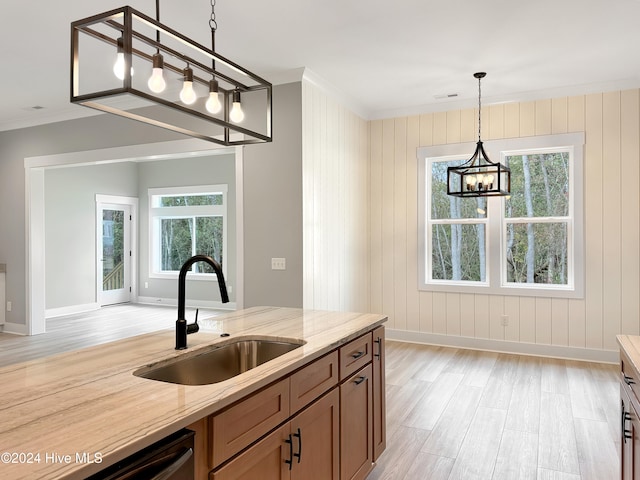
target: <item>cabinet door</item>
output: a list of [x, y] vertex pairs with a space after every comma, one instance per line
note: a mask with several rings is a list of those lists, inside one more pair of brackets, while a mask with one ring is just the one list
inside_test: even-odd
[[291, 473], [292, 480], [339, 480], [339, 474], [339, 389], [334, 389], [291, 420], [291, 431], [293, 443], [293, 455], [294, 463]]
[[289, 428], [289, 424], [287, 423], [236, 457], [231, 461], [217, 470], [210, 473], [209, 480], [290, 480], [290, 468], [286, 461], [290, 459], [291, 451]]
[[340, 416], [341, 420], [340, 441], [340, 448], [341, 480], [347, 480], [364, 479], [371, 470], [373, 465], [373, 430], [372, 425], [373, 421], [372, 402], [372, 365], [368, 365], [353, 375], [340, 386]]
[[633, 476], [633, 442], [631, 416], [630, 411], [632, 407], [622, 384], [620, 388], [621, 404], [620, 418], [621, 430], [621, 442], [620, 455], [621, 477], [622, 480], [632, 480]]
[[373, 331], [373, 432], [373, 459], [375, 462], [386, 448], [386, 406], [385, 397], [386, 393], [385, 384], [385, 332], [384, 327], [379, 327]]

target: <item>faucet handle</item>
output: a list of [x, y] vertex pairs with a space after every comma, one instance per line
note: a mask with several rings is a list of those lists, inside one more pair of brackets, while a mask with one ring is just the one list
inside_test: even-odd
[[193, 324], [187, 324], [187, 334], [190, 334], [195, 333], [199, 331], [198, 318], [199, 309], [196, 309], [196, 311], [195, 320]]

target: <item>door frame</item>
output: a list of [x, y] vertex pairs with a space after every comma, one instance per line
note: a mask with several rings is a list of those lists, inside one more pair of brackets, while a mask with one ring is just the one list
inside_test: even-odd
[[138, 197], [114, 196], [110, 195], [96, 194], [95, 198], [96, 208], [96, 301], [100, 306], [104, 305], [101, 298], [102, 290], [102, 268], [101, 253], [102, 241], [100, 240], [102, 236], [102, 225], [100, 213], [104, 205], [113, 206], [129, 206], [131, 218], [129, 233], [129, 247], [131, 254], [129, 260], [129, 283], [130, 289], [129, 302], [137, 303], [138, 297], [137, 279], [138, 237]]

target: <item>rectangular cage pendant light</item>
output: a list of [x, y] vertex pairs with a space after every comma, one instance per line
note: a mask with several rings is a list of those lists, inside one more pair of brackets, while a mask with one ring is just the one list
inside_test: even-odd
[[447, 194], [452, 196], [465, 197], [496, 196], [506, 196], [510, 194], [510, 169], [503, 164], [491, 162], [484, 150], [482, 142], [478, 141], [476, 150], [470, 160], [459, 166], [448, 167], [447, 172]]
[[[272, 85], [264, 79], [133, 8], [126, 6], [71, 23], [71, 102], [222, 145], [238, 145], [272, 142]], [[158, 71], [164, 76], [158, 78]]]
[[447, 194], [451, 196], [464, 197], [497, 196], [510, 196], [511, 182], [511, 172], [508, 167], [500, 163], [492, 162], [485, 151], [481, 139], [481, 79], [486, 76], [486, 72], [478, 72], [473, 75], [478, 81], [478, 140], [475, 151], [471, 158], [461, 165], [447, 167]]

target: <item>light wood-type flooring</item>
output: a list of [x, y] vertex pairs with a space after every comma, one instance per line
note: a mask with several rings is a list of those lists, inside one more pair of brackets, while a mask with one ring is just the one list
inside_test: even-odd
[[[176, 307], [129, 304], [121, 304], [103, 308], [90, 312], [49, 319], [46, 322], [46, 333], [33, 336], [22, 336], [0, 333], [0, 367], [33, 359], [109, 342], [128, 337], [164, 329], [175, 328], [177, 313]], [[221, 311], [200, 309], [199, 322], [202, 329], [207, 330], [206, 318], [218, 315]], [[195, 316], [195, 309], [187, 309], [186, 316], [189, 323], [193, 323]]]
[[[611, 365], [420, 345], [387, 341], [386, 348], [387, 428], [387, 449], [367, 480], [421, 480], [526, 479], [543, 480], [613, 480], [619, 478], [619, 395], [616, 365]], [[128, 304], [104, 308], [95, 312], [51, 319], [47, 321], [48, 333], [30, 337], [0, 334], [0, 366], [50, 355], [166, 328], [175, 328], [176, 308], [133, 305]], [[200, 318], [215, 316], [217, 311], [200, 311]], [[192, 310], [187, 315], [191, 323], [194, 314]], [[202, 328], [207, 330], [207, 321], [202, 321]]]
[[620, 404], [616, 365], [611, 365], [411, 344], [386, 341], [387, 413], [387, 449], [368, 479], [457, 480], [489, 479], [498, 480], [614, 480], [619, 478], [618, 454], [619, 450]]

